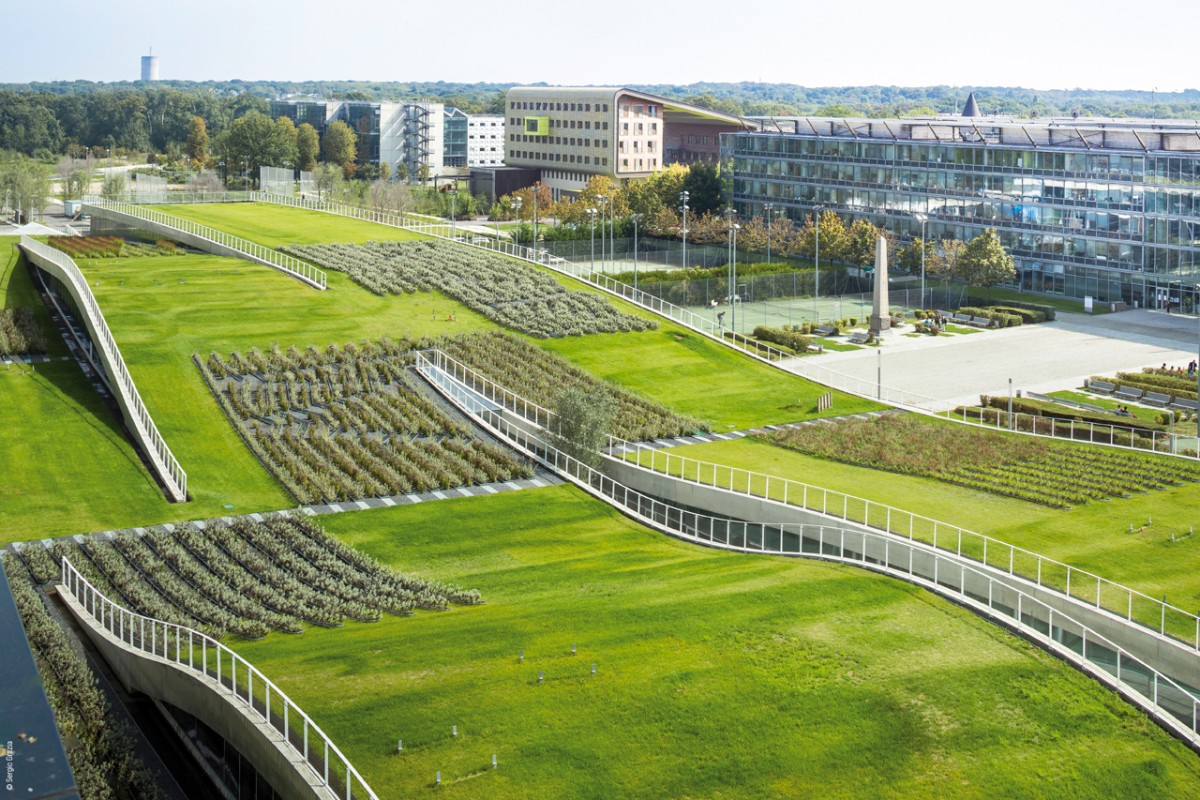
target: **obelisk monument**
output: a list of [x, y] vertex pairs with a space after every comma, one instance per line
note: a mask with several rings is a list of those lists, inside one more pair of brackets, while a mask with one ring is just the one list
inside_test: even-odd
[[888, 297], [888, 277], [887, 244], [886, 239], [880, 235], [877, 240], [875, 268], [874, 273], [873, 309], [869, 322], [869, 332], [877, 337], [884, 331], [889, 330], [891, 321]]

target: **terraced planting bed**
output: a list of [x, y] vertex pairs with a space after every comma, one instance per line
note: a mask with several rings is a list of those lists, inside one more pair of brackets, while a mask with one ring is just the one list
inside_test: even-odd
[[175, 255], [178, 247], [172, 242], [164, 239], [152, 244], [141, 242], [130, 242], [118, 236], [51, 236], [46, 239], [48, 244], [62, 251], [75, 260], [81, 259], [142, 257], [156, 255]]
[[207, 359], [194, 359], [215, 397], [257, 457], [301, 504], [399, 495], [531, 476], [533, 470], [501, 448], [472, 436], [468, 427], [453, 419], [420, 391], [409, 369], [411, 345], [385, 340], [307, 350], [272, 348], [265, 353], [254, 348], [225, 359], [213, 352]]
[[473, 605], [481, 602], [478, 592], [400, 574], [335, 539], [307, 519], [274, 515], [259, 523], [243, 518], [230, 524], [210, 524], [202, 530], [189, 524], [172, 531], [156, 530], [143, 536], [128, 531], [106, 540], [88, 536], [79, 543], [57, 539], [48, 550], [38, 544], [23, 547], [19, 554], [38, 583], [59, 580], [61, 558], [67, 558], [94, 586], [117, 603], [146, 616], [198, 629], [220, 639], [228, 633], [247, 639], [259, 639], [271, 631], [298, 633], [307, 625], [338, 628], [346, 620], [377, 622], [383, 613], [406, 616], [418, 609], [444, 610], [455, 604]]
[[594, 377], [563, 358], [510, 334], [501, 331], [453, 338], [439, 345], [449, 355], [525, 399], [552, 410], [559, 395], [570, 387], [583, 387], [588, 393], [607, 395], [616, 409], [612, 433], [618, 437], [633, 441], [685, 435], [708, 429], [706, 423], [675, 413], [660, 405]]
[[774, 444], [823, 458], [900, 473], [932, 477], [950, 483], [1060, 508], [1200, 481], [1200, 464], [1179, 459], [1166, 459], [1111, 449], [1070, 446], [1042, 439], [1014, 436], [951, 425], [934, 425], [914, 415], [887, 415], [871, 419], [851, 419], [775, 432], [766, 438]]
[[657, 321], [619, 312], [606, 297], [593, 292], [568, 290], [550, 275], [520, 261], [490, 252], [442, 241], [292, 246], [281, 248], [286, 252], [330, 270], [342, 272], [376, 295], [440, 291], [503, 326], [541, 339], [597, 333], [638, 331], [657, 328]]

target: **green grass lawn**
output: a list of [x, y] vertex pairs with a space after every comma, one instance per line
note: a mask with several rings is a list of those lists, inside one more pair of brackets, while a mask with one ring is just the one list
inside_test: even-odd
[[[792, 479], [871, 500], [978, 532], [1097, 574], [1155, 597], [1166, 595], [1170, 602], [1192, 612], [1200, 608], [1200, 540], [1193, 537], [1171, 542], [1171, 533], [1184, 534], [1196, 523], [1194, 509], [1200, 501], [1200, 483], [1060, 510], [921, 477], [899, 474], [824, 460], [755, 440], [746, 439], [674, 448], [669, 451], [691, 458]], [[1140, 533], [1128, 533], [1130, 523], [1139, 528], [1153, 518], [1153, 524]], [[664, 459], [659, 455], [658, 467], [664, 466]]]
[[264, 203], [197, 204], [154, 206], [156, 210], [226, 231], [237, 236], [274, 248], [291, 244], [346, 243], [361, 243], [369, 241], [401, 240], [422, 238], [405, 230], [321, 212], [298, 209]]
[[717, 432], [800, 420], [820, 416], [835, 416], [882, 408], [876, 403], [834, 391], [834, 403], [827, 412], [817, 413], [817, 398], [830, 389], [753, 360], [689, 330], [664, 322], [657, 331], [635, 334], [607, 334], [542, 341], [543, 346], [567, 358], [588, 371], [663, 404], [679, 412], [709, 421]]
[[0, 237], [0, 308], [13, 308], [24, 307], [33, 309], [46, 338], [48, 347], [48, 355], [55, 357], [65, 356], [69, 351], [54, 326], [48, 311], [39, 296], [25, 266], [18, 247], [19, 237]]
[[795, 559], [738, 555], [693, 546], [650, 532], [569, 487], [552, 488], [321, 518], [330, 531], [391, 566], [481, 589], [486, 605], [237, 644], [236, 648], [304, 708], [337, 742], [382, 797], [538, 798], [1033, 797], [1200, 797], [1200, 760], [1119, 698], [1042, 651], [919, 589], [855, 569]]

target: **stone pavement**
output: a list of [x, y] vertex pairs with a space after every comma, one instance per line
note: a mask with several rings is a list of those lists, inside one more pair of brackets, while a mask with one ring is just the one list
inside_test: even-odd
[[979, 394], [1008, 395], [1010, 377], [1014, 390], [1044, 392], [1082, 387], [1083, 380], [1093, 375], [1112, 375], [1120, 371], [1140, 371], [1142, 367], [1162, 365], [1183, 366], [1197, 357], [1200, 323], [1195, 316], [1169, 315], [1158, 311], [1136, 310], [1098, 316], [1060, 312], [1054, 322], [977, 333], [932, 337], [907, 337], [896, 331], [889, 335], [881, 349], [869, 348], [847, 352], [832, 352], [784, 362], [787, 369], [821, 379], [821, 367], [874, 386], [881, 366], [883, 385], [929, 399], [928, 406], [939, 410], [978, 402]]

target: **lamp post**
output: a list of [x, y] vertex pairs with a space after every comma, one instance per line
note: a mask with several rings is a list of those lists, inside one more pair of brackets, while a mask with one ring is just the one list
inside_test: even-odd
[[819, 238], [820, 212], [825, 209], [825, 205], [816, 205], [813, 210], [813, 214], [815, 235], [815, 250], [814, 255], [815, 273], [814, 296], [814, 314], [816, 323], [820, 323], [818, 306], [819, 298], [819, 280], [820, 276], [819, 265]]
[[595, 273], [595, 219], [597, 212], [596, 208], [589, 208], [585, 210], [589, 217], [591, 225], [591, 271]]
[[533, 203], [533, 244], [536, 254], [536, 248], [538, 248], [538, 209], [537, 200], [538, 190], [540, 182], [533, 184], [533, 191], [532, 195]]
[[610, 256], [614, 263], [614, 268], [616, 268], [615, 247], [615, 217], [613, 205], [614, 194], [609, 194], [608, 198], [609, 208], [609, 219], [610, 223], [609, 234], [609, 250]]
[[926, 288], [925, 277], [925, 227], [929, 217], [924, 213], [914, 213], [914, 218], [918, 220], [921, 226], [921, 298], [919, 303], [923, 309], [925, 305], [925, 292]]
[[514, 230], [513, 240], [515, 245], [519, 245], [520, 217], [520, 212], [523, 202], [522, 197], [514, 197], [513, 200], [514, 213], [516, 222], [516, 226]]
[[772, 214], [775, 207], [771, 202], [764, 205], [764, 215], [766, 219], [767, 245], [767, 260], [768, 266], [771, 262], [771, 232]]
[[457, 182], [455, 182], [447, 189], [452, 199], [452, 240], [457, 240], [456, 229], [456, 198], [458, 191], [457, 186]]
[[686, 269], [687, 267], [687, 217], [689, 193], [683, 190], [680, 194], [680, 209], [682, 216], [682, 261], [681, 266]]
[[634, 244], [633, 248], [634, 262], [634, 279], [635, 299], [638, 288], [638, 227], [643, 215], [635, 213], [630, 215], [630, 219], [634, 226]]
[[732, 256], [731, 263], [731, 282], [732, 286], [731, 299], [731, 330], [736, 333], [737, 331], [737, 305], [738, 300], [737, 287], [737, 263], [736, 259], [737, 249], [737, 235], [740, 228], [738, 224], [732, 223], [732, 215], [730, 216], [731, 250]]

